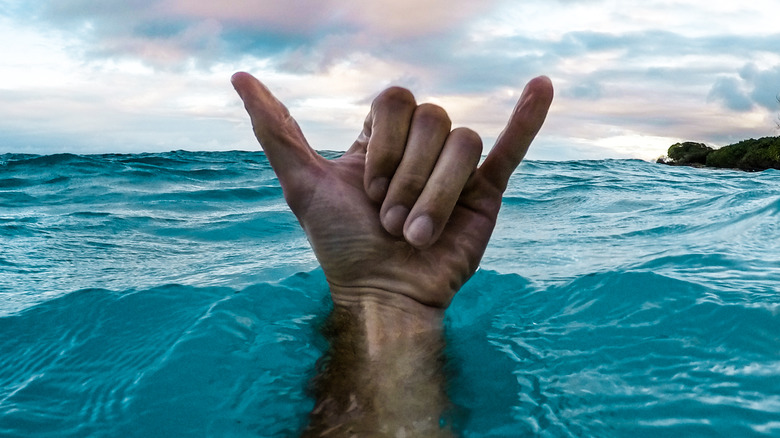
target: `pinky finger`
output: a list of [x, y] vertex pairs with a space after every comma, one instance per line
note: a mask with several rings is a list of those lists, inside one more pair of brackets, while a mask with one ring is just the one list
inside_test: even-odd
[[530, 145], [544, 122], [553, 98], [553, 88], [550, 79], [544, 76], [540, 76], [531, 80], [526, 86], [510, 117], [508, 124], [497, 140], [495, 145], [480, 168], [480, 172], [494, 186], [502, 192], [506, 189], [509, 178], [524, 157]]

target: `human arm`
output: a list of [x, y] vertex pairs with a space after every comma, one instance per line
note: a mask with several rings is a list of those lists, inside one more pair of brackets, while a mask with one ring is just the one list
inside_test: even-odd
[[400, 436], [451, 437], [449, 427], [441, 422], [450, 405], [446, 393], [444, 346], [440, 321], [425, 319], [423, 323], [431, 327], [411, 327], [417, 325], [416, 316], [370, 302], [364, 302], [359, 309], [335, 306], [322, 330], [329, 343], [329, 350], [318, 362], [317, 373], [310, 385], [315, 402], [304, 437]]
[[[254, 131], [279, 179], [287, 201], [305, 231], [327, 278], [336, 311], [351, 318], [350, 330], [343, 330], [334, 336], [339, 341], [346, 340], [353, 354], [344, 357], [351, 365], [355, 382], [372, 382], [372, 386], [342, 387], [344, 393], [366, 393], [398, 400], [399, 380], [408, 366], [423, 373], [432, 368], [431, 356], [421, 355], [415, 345], [433, 345], [440, 339], [443, 313], [457, 291], [477, 269], [493, 229], [507, 182], [543, 123], [552, 98], [552, 85], [544, 76], [528, 83], [505, 129], [481, 166], [477, 166], [481, 153], [481, 142], [475, 132], [464, 128], [453, 129], [444, 109], [428, 104], [418, 105], [409, 91], [392, 87], [376, 97], [359, 138], [341, 158], [329, 161], [318, 155], [308, 144], [295, 121], [263, 84], [244, 72], [233, 76], [233, 82], [251, 117]], [[382, 414], [381, 409], [361, 396], [363, 419]], [[371, 377], [378, 362], [399, 371]], [[396, 361], [389, 365], [383, 358]]]

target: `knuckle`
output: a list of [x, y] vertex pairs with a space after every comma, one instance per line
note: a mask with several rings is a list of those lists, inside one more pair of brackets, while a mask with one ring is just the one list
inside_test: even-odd
[[450, 134], [451, 141], [447, 142], [453, 147], [458, 150], [464, 157], [468, 157], [466, 161], [479, 161], [480, 156], [482, 156], [482, 138], [474, 130], [467, 128], [454, 128]]
[[451, 121], [448, 115], [444, 109], [436, 104], [425, 103], [418, 106], [414, 114], [414, 119], [419, 123], [426, 125], [441, 126], [445, 126], [449, 129], [451, 125]]
[[471, 153], [476, 153], [477, 155], [481, 155], [483, 147], [482, 140], [478, 133], [471, 129], [462, 127], [453, 130], [451, 134], [457, 141], [460, 147]]
[[388, 88], [378, 95], [374, 102], [374, 106], [387, 106], [391, 111], [416, 105], [415, 99], [412, 93], [407, 89], [402, 87], [394, 86], [389, 88]]
[[402, 187], [404, 192], [414, 197], [418, 196], [428, 179], [428, 175], [415, 172], [404, 172], [404, 173], [395, 175], [393, 179], [398, 186]]

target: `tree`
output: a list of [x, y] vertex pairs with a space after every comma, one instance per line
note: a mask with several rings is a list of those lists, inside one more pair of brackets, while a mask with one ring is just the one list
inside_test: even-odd
[[[780, 113], [777, 117], [776, 126], [777, 129], [780, 130]], [[780, 93], [778, 93], [777, 97], [776, 95], [776, 99], [780, 104]]]

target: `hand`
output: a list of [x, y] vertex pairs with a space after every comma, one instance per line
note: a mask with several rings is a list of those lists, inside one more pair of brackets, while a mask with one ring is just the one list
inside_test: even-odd
[[255, 134], [279, 180], [288, 203], [307, 235], [329, 283], [334, 303], [348, 305], [366, 300], [407, 310], [423, 305], [438, 309], [446, 308], [455, 294], [476, 270], [492, 233], [509, 177], [520, 162], [544, 121], [554, 94], [549, 78], [539, 77], [528, 83], [504, 130], [483, 164], [477, 168], [482, 148], [479, 136], [467, 128], [451, 129], [450, 120], [442, 108], [429, 104], [418, 105], [409, 91], [398, 87], [385, 90], [375, 99], [358, 139], [342, 157], [329, 161], [317, 154], [308, 144], [297, 124], [283, 104], [276, 99], [262, 83], [247, 73], [237, 73], [231, 79], [251, 118]]

